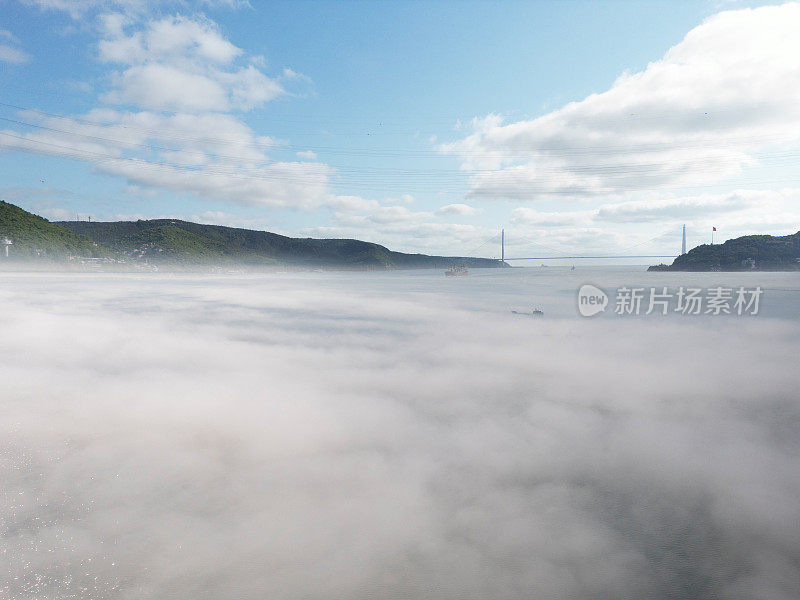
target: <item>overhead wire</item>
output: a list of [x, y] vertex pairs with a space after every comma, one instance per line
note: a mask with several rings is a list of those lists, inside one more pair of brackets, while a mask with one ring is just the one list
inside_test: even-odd
[[[53, 133], [68, 140], [90, 140], [102, 147], [91, 150], [67, 143], [61, 144], [1, 130], [0, 135], [25, 142], [15, 147], [36, 151], [29, 145], [58, 149], [59, 155], [78, 160], [89, 160], [101, 164], [133, 164], [142, 169], [168, 169], [181, 174], [224, 176], [241, 179], [289, 182], [293, 184], [320, 183], [320, 179], [329, 177], [331, 182], [362, 191], [382, 191], [392, 187], [409, 187], [420, 193], [429, 191], [461, 193], [470, 188], [475, 195], [504, 197], [511, 187], [516, 195], [570, 196], [581, 193], [612, 192], [615, 186], [625, 185], [627, 189], [646, 189], [649, 179], [661, 177], [667, 170], [663, 163], [647, 161], [582, 164], [538, 164], [530, 174], [523, 172], [520, 181], [492, 181], [492, 176], [513, 177], [516, 169], [529, 169], [528, 165], [503, 165], [493, 168], [421, 168], [338, 164], [334, 162], [296, 161], [292, 165], [308, 165], [303, 172], [286, 172], [289, 162], [267, 158], [265, 152], [276, 153], [300, 149], [331, 153], [352, 158], [363, 156], [382, 159], [400, 155], [409, 160], [445, 156], [439, 151], [407, 149], [314, 147], [279, 144], [267, 147], [228, 138], [188, 137], [162, 130], [136, 128], [147, 139], [252, 148], [253, 155], [229, 154], [215, 148], [173, 147], [156, 143], [122, 139], [66, 129], [0, 116], [2, 121], [16, 125]], [[0, 106], [39, 113], [46, 116], [109, 130], [126, 129], [128, 125], [90, 121], [1, 102]], [[599, 156], [612, 155], [620, 149], [630, 151], [644, 146], [627, 145], [614, 147], [562, 147], [545, 149], [565, 156], [586, 151], [595, 153]], [[709, 165], [702, 159], [676, 166], [711, 177], [725, 171], [726, 165]], [[603, 176], [606, 186], [593, 189], [575, 189], [573, 175]], [[798, 155], [797, 151], [783, 150], [759, 154], [774, 161], [794, 161]], [[165, 160], [170, 153], [182, 156], [198, 156], [202, 159], [196, 163]], [[157, 159], [125, 156], [124, 152], [137, 150], [160, 154]], [[708, 186], [686, 183], [688, 189], [701, 189]], [[651, 151], [665, 151], [673, 148], [649, 146]], [[502, 154], [492, 153], [482, 157], [495, 159], [502, 158]], [[547, 177], [547, 186], [530, 177]], [[470, 157], [467, 152], [458, 152], [461, 158]], [[797, 179], [787, 179], [782, 182], [793, 182]], [[225, 161], [239, 161], [235, 165]], [[726, 144], [715, 144], [714, 149]]]
[[[506, 168], [469, 170], [437, 169], [410, 169], [365, 167], [357, 168], [332, 165], [340, 175], [346, 176], [351, 173], [356, 173], [362, 181], [378, 178], [382, 181], [394, 176], [404, 181], [415, 178], [417, 181], [434, 180], [441, 185], [443, 177], [457, 178], [460, 182], [465, 176], [474, 177], [487, 174], [510, 174]], [[151, 151], [159, 151], [252, 162], [258, 162], [259, 157], [225, 154], [204, 150], [185, 148], [175, 148], [153, 144], [147, 144], [71, 131], [0, 117], [0, 120], [20, 125], [73, 137], [106, 143], [116, 144], [124, 149], [138, 148]], [[634, 164], [597, 165], [572, 166], [565, 168], [536, 168], [535, 175], [560, 174], [566, 171], [573, 173], [595, 173], [610, 176], [626, 177], [646, 175], [651, 171], [661, 174], [664, 170], [659, 163], [638, 163]], [[794, 158], [797, 153], [775, 153], [776, 157]], [[713, 173], [724, 169], [723, 165], [714, 169], [707, 168], [706, 172]], [[46, 143], [35, 138], [23, 137], [32, 143]], [[169, 164], [178, 168], [184, 165]], [[523, 182], [515, 182], [518, 187]]]
[[[604, 155], [612, 155], [622, 152], [661, 152], [675, 150], [674, 142], [648, 142], [636, 144], [612, 145], [606, 144], [593, 146], [579, 145], [564, 145], [558, 144], [513, 148], [488, 152], [463, 149], [454, 150], [452, 154], [463, 157], [482, 158], [490, 159], [508, 157], [514, 158], [526, 153], [540, 153], [547, 156]], [[164, 130], [137, 126], [123, 123], [110, 123], [106, 121], [94, 121], [28, 108], [18, 105], [0, 102], [0, 106], [10, 107], [17, 110], [38, 113], [54, 118], [100, 127], [109, 127], [127, 129], [150, 134], [154, 137], [186, 142], [241, 145], [241, 142], [227, 138], [177, 136]], [[395, 150], [363, 147], [342, 148], [338, 146], [281, 144], [274, 149], [299, 150], [314, 150], [359, 155], [365, 154], [380, 156], [451, 156], [438, 149], [426, 149], [404, 148]], [[790, 134], [771, 134], [755, 135], [751, 134], [737, 138], [728, 138], [723, 142], [717, 136], [683, 141], [679, 149], [702, 147], [708, 146], [714, 148], [737, 145], [745, 142], [766, 144], [792, 141]], [[47, 127], [28, 123], [24, 124], [33, 127]], [[65, 133], [77, 133], [50, 128]], [[796, 156], [797, 152], [791, 152], [790, 156]]]

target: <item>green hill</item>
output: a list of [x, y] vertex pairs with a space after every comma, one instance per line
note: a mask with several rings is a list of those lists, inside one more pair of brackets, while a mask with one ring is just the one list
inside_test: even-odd
[[651, 271], [665, 270], [676, 271], [723, 271], [768, 270], [779, 271], [800, 270], [800, 232], [786, 236], [752, 235], [728, 240], [722, 244], [709, 245], [705, 244], [694, 248], [685, 254], [677, 257], [671, 265], [661, 265], [650, 267]]
[[268, 232], [194, 223], [173, 219], [141, 220], [133, 222], [93, 222], [73, 221], [52, 223], [11, 204], [0, 201], [0, 239], [11, 239], [10, 256], [12, 260], [26, 259], [66, 260], [70, 257], [125, 259], [130, 264], [142, 263], [172, 265], [246, 265], [255, 266], [284, 265], [304, 268], [319, 267], [362, 269], [425, 268], [445, 268], [455, 264], [471, 267], [499, 267], [500, 262], [492, 259], [461, 257], [446, 257], [394, 252], [379, 244], [350, 239], [293, 238]]
[[[106, 256], [108, 252], [92, 243], [89, 239], [4, 201], [0, 201], [0, 240], [6, 238], [12, 241], [9, 251], [9, 258], [15, 260], [33, 258], [51, 260], [66, 260], [72, 255], [91, 257]], [[4, 251], [0, 248], [0, 258], [3, 258]]]
[[59, 222], [58, 225], [85, 236], [104, 246], [133, 258], [153, 262], [262, 265], [275, 265], [280, 264], [306, 267], [365, 268], [381, 269], [394, 268], [444, 268], [456, 263], [474, 267], [498, 267], [498, 261], [489, 259], [460, 257], [444, 257], [394, 252], [379, 244], [350, 239], [329, 239], [293, 238], [268, 232], [213, 225], [205, 225], [173, 219], [158, 219], [121, 222]]

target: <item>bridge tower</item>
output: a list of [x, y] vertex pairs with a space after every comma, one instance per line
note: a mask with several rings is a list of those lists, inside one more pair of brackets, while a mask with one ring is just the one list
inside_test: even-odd
[[682, 238], [682, 247], [681, 254], [686, 254], [686, 227], [684, 223], [683, 227]]

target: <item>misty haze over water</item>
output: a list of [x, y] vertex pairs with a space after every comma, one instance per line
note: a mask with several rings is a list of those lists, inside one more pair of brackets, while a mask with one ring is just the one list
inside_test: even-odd
[[[466, 278], [445, 278], [440, 271], [372, 273], [283, 273], [235, 276], [0, 273], [1, 393], [0, 489], [2, 496], [0, 599], [185, 600], [289, 598], [574, 599], [666, 598], [793, 599], [800, 597], [800, 373], [800, 273], [645, 273], [639, 268], [551, 268], [475, 270]], [[620, 286], [762, 286], [761, 309], [756, 316], [578, 316], [575, 292], [586, 282], [610, 291]], [[542, 319], [511, 313], [542, 308]]]

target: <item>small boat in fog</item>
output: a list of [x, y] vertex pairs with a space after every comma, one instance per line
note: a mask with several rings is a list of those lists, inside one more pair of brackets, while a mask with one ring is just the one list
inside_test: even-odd
[[449, 277], [460, 276], [464, 276], [468, 275], [468, 270], [466, 266], [462, 266], [454, 265], [449, 268], [444, 274]]
[[532, 312], [523, 312], [514, 310], [510, 311], [514, 314], [536, 317], [540, 317], [544, 315], [543, 311], [541, 309], [534, 307]]

